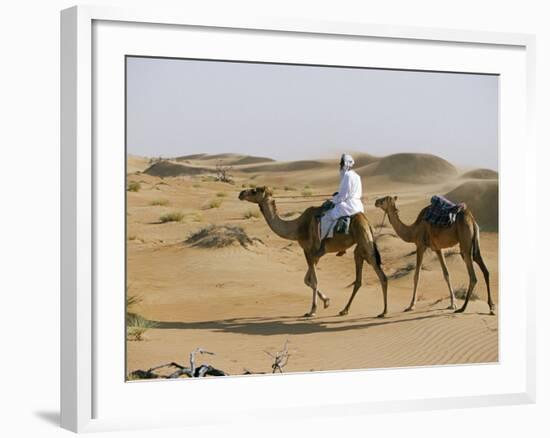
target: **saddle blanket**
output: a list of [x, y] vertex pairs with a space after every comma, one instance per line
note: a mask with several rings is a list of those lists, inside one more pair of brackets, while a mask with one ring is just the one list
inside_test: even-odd
[[341, 234], [348, 234], [351, 222], [352, 216], [345, 216], [339, 217], [336, 221], [332, 221], [327, 215], [322, 215], [320, 224], [321, 228], [321, 232], [320, 234], [322, 238], [329, 238], [333, 237], [334, 233]]
[[450, 226], [455, 223], [458, 214], [464, 211], [467, 206], [463, 203], [456, 204], [442, 196], [438, 195], [434, 195], [431, 199], [431, 204], [424, 214], [424, 220], [435, 226], [442, 227]]

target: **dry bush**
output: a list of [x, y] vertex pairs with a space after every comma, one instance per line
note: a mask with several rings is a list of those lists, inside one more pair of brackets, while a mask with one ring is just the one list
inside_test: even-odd
[[134, 192], [138, 192], [141, 188], [141, 183], [136, 181], [131, 181], [128, 183], [127, 190], [127, 191]]
[[196, 232], [192, 233], [184, 242], [194, 247], [205, 248], [223, 248], [237, 243], [243, 247], [246, 248], [254, 244], [255, 241], [262, 241], [259, 239], [249, 237], [242, 227], [226, 225], [210, 225]]
[[219, 208], [222, 204], [222, 199], [212, 199], [214, 200], [210, 200], [206, 205], [206, 209], [210, 209]]
[[222, 198], [227, 196], [227, 193], [223, 192], [217, 192], [216, 195], [216, 197], [218, 197]]
[[180, 212], [170, 212], [160, 216], [159, 220], [161, 223], [176, 222], [181, 222], [184, 218], [184, 214]]
[[260, 212], [256, 210], [248, 210], [243, 214], [243, 218], [245, 219], [258, 218], [260, 217]]
[[311, 190], [309, 189], [304, 189], [302, 192], [302, 196], [308, 197], [312, 195], [313, 194]]
[[152, 200], [149, 204], [151, 206], [165, 206], [169, 205], [169, 200], [165, 199], [154, 199], [156, 200]]

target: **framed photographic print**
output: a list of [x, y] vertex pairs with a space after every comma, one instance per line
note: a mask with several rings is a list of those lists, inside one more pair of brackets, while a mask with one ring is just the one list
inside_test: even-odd
[[[77, 431], [193, 424], [233, 421], [248, 417], [329, 415], [530, 402], [534, 400], [534, 274], [522, 254], [534, 245], [533, 237], [517, 234], [516, 226], [533, 218], [535, 152], [531, 133], [534, 39], [526, 35], [288, 20], [207, 17], [92, 7], [76, 7], [62, 11], [62, 427]], [[194, 403], [181, 406], [182, 394]]]

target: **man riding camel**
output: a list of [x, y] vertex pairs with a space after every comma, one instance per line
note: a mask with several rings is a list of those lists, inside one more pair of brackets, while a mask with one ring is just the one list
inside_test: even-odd
[[[355, 163], [351, 155], [343, 154], [340, 160], [340, 184], [338, 192], [334, 193], [332, 200], [326, 200], [322, 207], [323, 212], [320, 218], [316, 239], [317, 257], [320, 257], [325, 254], [325, 243], [326, 239], [332, 237], [334, 226], [339, 218], [343, 216], [352, 216], [360, 212], [364, 212], [364, 207], [361, 200], [362, 196], [362, 185], [360, 176], [351, 169]], [[344, 253], [339, 253], [336, 255], [341, 255]]]

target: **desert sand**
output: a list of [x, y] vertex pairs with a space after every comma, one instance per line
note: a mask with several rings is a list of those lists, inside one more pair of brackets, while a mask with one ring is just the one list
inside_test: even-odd
[[[331, 298], [330, 308], [323, 309], [321, 305], [315, 318], [303, 318], [311, 303], [311, 290], [302, 283], [307, 266], [298, 243], [281, 239], [270, 230], [256, 205], [238, 200], [238, 193], [244, 188], [267, 185], [275, 190], [275, 196], [333, 193], [338, 187], [338, 160], [308, 160], [292, 162], [276, 162], [268, 158], [226, 154], [216, 155], [197, 154], [153, 162], [146, 158], [128, 156], [127, 183], [140, 183], [137, 191], [127, 191], [127, 295], [140, 298], [131, 310], [157, 325], [144, 333], [143, 341], [127, 341], [127, 372], [173, 361], [185, 364], [190, 351], [200, 346], [216, 354], [200, 359], [232, 375], [246, 372], [271, 372], [272, 359], [265, 353], [279, 351], [287, 340], [290, 357], [283, 372], [315, 371], [498, 362], [498, 173], [484, 169], [462, 170], [438, 157], [422, 154], [398, 154], [384, 157], [356, 154], [356, 170], [362, 177], [366, 214], [375, 229], [385, 272], [389, 279], [389, 315], [383, 319], [375, 318], [382, 309], [382, 296], [379, 283], [371, 267], [365, 266], [363, 284], [347, 316], [337, 316], [349, 298], [354, 277], [353, 250], [340, 257], [328, 253], [317, 266], [320, 289]], [[463, 315], [445, 309], [449, 304], [448, 293], [436, 255], [428, 250], [421, 270], [418, 305], [414, 311], [403, 313], [411, 298], [415, 258], [415, 245], [400, 241], [387, 221], [381, 226], [383, 212], [374, 207], [375, 198], [385, 195], [397, 195], [401, 218], [405, 223], [411, 223], [433, 194], [442, 194], [457, 202], [467, 202], [481, 226], [481, 251], [490, 272], [493, 298], [497, 304], [497, 316], [490, 316], [483, 277], [477, 267], [478, 282], [475, 291], [479, 299], [471, 302]], [[237, 241], [223, 248], [186, 242], [189, 236], [212, 224], [242, 228], [250, 240], [242, 244]], [[452, 283], [459, 296], [468, 282], [467, 271], [457, 249], [445, 250]], [[308, 206], [321, 204], [322, 198], [279, 198], [276, 203], [282, 217], [292, 218]], [[214, 181], [215, 167], [219, 163], [230, 167], [234, 184]], [[167, 214], [173, 214], [175, 221], [167, 221]]]

